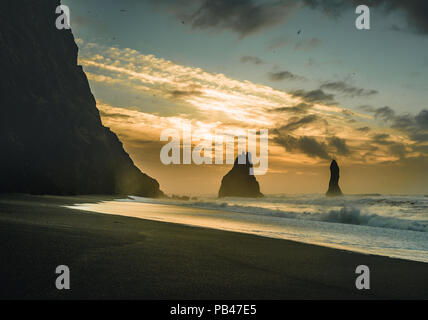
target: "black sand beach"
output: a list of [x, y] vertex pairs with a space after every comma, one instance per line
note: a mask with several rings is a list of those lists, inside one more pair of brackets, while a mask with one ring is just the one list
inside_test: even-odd
[[[9, 195], [0, 195], [0, 274], [1, 278], [0, 299], [341, 299], [428, 299], [428, 264], [370, 255], [366, 255], [288, 241], [152, 221], [120, 216], [89, 213], [62, 207], [66, 205], [99, 201], [98, 197], [68, 197]], [[355, 267], [361, 264], [369, 265], [371, 273], [371, 289], [359, 291], [355, 287]], [[71, 290], [58, 291], [55, 287], [55, 267], [63, 264], [70, 268]]]

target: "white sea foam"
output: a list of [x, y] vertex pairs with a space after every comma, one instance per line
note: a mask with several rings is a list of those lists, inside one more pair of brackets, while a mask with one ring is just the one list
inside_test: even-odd
[[189, 201], [159, 200], [149, 200], [144, 198], [132, 197], [134, 201], [140, 202], [155, 201], [159, 203], [166, 202], [172, 204], [199, 208], [225, 211], [292, 219], [298, 219], [358, 225], [424, 232], [428, 232], [428, 199], [422, 196], [418, 197], [406, 196], [349, 196], [341, 198], [328, 198], [318, 195], [301, 195], [291, 196], [274, 196], [261, 199], [226, 198], [221, 199], [207, 198]]

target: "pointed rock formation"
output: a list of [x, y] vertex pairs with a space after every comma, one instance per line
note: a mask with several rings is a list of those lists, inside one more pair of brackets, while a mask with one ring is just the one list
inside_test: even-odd
[[140, 172], [123, 148], [121, 141], [109, 128], [104, 127], [86, 76], [81, 66], [77, 65], [78, 49], [71, 30], [58, 30], [55, 26], [56, 15], [55, 8], [61, 4], [59, 0], [34, 1], [30, 0], [1, 0], [0, 5], [0, 143], [1, 150], [0, 165], [0, 192], [67, 195], [82, 194], [122, 194], [154, 197], [163, 195], [156, 180]]
[[263, 195], [260, 191], [259, 184], [256, 179], [254, 175], [250, 175], [250, 169], [252, 168], [251, 157], [251, 153], [243, 153], [235, 159], [233, 168], [223, 177], [220, 188], [218, 196], [219, 198], [228, 196], [233, 197], [262, 197]]
[[337, 162], [333, 159], [330, 166], [331, 178], [330, 176], [329, 188], [326, 194], [326, 196], [341, 196], [343, 195], [338, 183], [340, 175], [339, 174], [339, 168]]

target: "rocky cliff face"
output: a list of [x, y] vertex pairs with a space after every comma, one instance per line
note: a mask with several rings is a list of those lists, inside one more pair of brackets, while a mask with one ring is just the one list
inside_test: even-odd
[[[235, 160], [233, 168], [223, 177], [220, 188], [218, 196], [221, 197], [231, 196], [238, 197], [261, 197], [264, 195], [260, 191], [259, 184], [256, 179], [254, 175], [250, 175], [249, 173], [252, 166], [250, 159], [251, 155], [242, 153], [244, 154], [238, 156]], [[243, 164], [238, 163], [242, 162]]]
[[35, 1], [31, 0], [1, 0], [0, 5], [0, 99], [0, 192], [19, 192], [39, 194], [129, 194], [154, 197], [162, 195], [157, 181], [142, 173], [135, 166], [116, 135], [103, 125], [85, 74], [77, 62], [78, 49], [70, 30], [57, 30], [55, 26], [56, 15], [55, 10], [60, 1], [56, 0]]
[[341, 196], [343, 195], [338, 183], [340, 175], [339, 174], [339, 168], [337, 162], [333, 159], [330, 166], [331, 178], [330, 176], [329, 188], [326, 194], [328, 196]]

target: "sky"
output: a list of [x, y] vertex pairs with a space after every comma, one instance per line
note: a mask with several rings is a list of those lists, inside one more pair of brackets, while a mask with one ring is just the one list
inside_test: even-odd
[[428, 3], [421, 1], [365, 1], [370, 9], [370, 30], [358, 30], [355, 26], [357, 1], [282, 0], [164, 0], [150, 1], [62, 0], [70, 9], [72, 30], [79, 48], [79, 62], [86, 73], [104, 124], [118, 135], [136, 165], [144, 172], [158, 180], [162, 190], [169, 194], [200, 195], [217, 193], [222, 177], [232, 166], [228, 164], [163, 164], [160, 160], [160, 150], [168, 141], [160, 141], [161, 133], [168, 129], [180, 132], [183, 125], [191, 123], [193, 146], [210, 139], [235, 133], [245, 135], [248, 130], [269, 129], [268, 172], [256, 177], [264, 194], [293, 193], [324, 193], [328, 186], [330, 160], [336, 158], [341, 169], [340, 185], [345, 193], [409, 193], [428, 194], [428, 76]]

